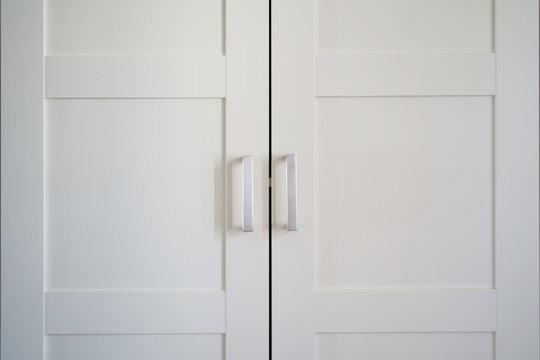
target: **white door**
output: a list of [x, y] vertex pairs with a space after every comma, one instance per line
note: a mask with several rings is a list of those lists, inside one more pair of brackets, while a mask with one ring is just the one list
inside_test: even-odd
[[274, 218], [272, 238], [273, 257], [273, 359], [370, 360], [535, 360], [539, 358], [538, 192], [538, 2], [534, 0], [436, 0], [274, 0], [272, 8], [272, 96], [273, 200]]
[[[82, 360], [87, 359], [263, 359], [268, 357], [268, 98], [268, 3], [263, 0], [136, 0], [2, 0], [2, 291], [1, 306], [2, 359]], [[243, 155], [253, 155], [252, 181], [253, 208], [242, 209], [242, 160]], [[253, 216], [254, 232], [242, 232], [242, 213]], [[243, 189], [250, 190], [249, 176]]]

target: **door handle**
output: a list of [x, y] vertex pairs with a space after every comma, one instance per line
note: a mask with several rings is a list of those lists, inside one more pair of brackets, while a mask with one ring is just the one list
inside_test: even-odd
[[290, 154], [286, 156], [286, 183], [287, 215], [287, 231], [298, 231], [297, 222], [297, 154]]
[[253, 156], [243, 156], [242, 159], [242, 227], [242, 232], [254, 232], [253, 215]]

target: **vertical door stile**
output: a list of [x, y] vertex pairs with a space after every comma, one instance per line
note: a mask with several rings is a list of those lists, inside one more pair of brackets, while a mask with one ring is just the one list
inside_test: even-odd
[[[273, 351], [275, 359], [315, 359], [314, 314], [314, 233], [313, 150], [314, 82], [313, 37], [314, 2], [310, 0], [289, 1], [285, 0], [273, 0], [272, 5], [272, 66], [273, 85], [272, 102], [273, 179], [272, 203], [273, 215], [272, 248], [273, 267], [272, 290]], [[297, 165], [296, 216], [298, 231], [288, 231], [287, 206], [287, 162], [285, 157], [289, 154], [296, 154]]]
[[1, 179], [1, 282], [1, 359], [42, 359], [44, 354], [43, 341], [43, 308], [44, 244], [43, 227], [44, 205], [43, 172], [44, 164], [43, 153], [44, 131], [43, 119], [44, 111], [43, 88], [43, 34], [44, 5], [42, 0], [21, 1], [7, 0], [1, 2]]
[[534, 0], [516, 2], [511, 0], [495, 0], [495, 28], [494, 45], [497, 57], [497, 94], [495, 98], [494, 164], [495, 198], [494, 218], [495, 222], [495, 286], [497, 290], [497, 315], [496, 352], [497, 360], [536, 359], [540, 358], [539, 287], [539, 170], [539, 111], [538, 107], [539, 91], [539, 38], [539, 2]]
[[[227, 194], [226, 279], [227, 308], [226, 333], [226, 359], [248, 360], [253, 359], [264, 359], [268, 357], [269, 292], [268, 275], [268, 247], [269, 235], [268, 212], [268, 144], [269, 140], [268, 93], [269, 82], [268, 73], [268, 4], [266, 0], [225, 0], [225, 49], [227, 61], [226, 83], [225, 118], [226, 128]], [[242, 232], [243, 219], [242, 172], [243, 163], [242, 158], [250, 153], [253, 186], [252, 201], [253, 211], [252, 232]]]

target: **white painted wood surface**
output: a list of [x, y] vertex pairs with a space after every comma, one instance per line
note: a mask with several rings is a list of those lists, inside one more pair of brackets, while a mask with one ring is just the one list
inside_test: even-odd
[[492, 213], [493, 171], [492, 162], [493, 100], [489, 96], [408, 97], [370, 97], [318, 98], [315, 106], [316, 116], [314, 120], [315, 212], [317, 286], [321, 288], [382, 287], [479, 287], [493, 287], [493, 222]]
[[[314, 4], [312, 0], [272, 0], [272, 159], [273, 163], [272, 180], [272, 249], [273, 253], [272, 296], [273, 352], [274, 360], [315, 359], [315, 338], [314, 277], [313, 210], [314, 201], [313, 180], [314, 175], [313, 158], [314, 74], [313, 56], [314, 52], [313, 35]], [[286, 190], [286, 165], [285, 158], [286, 154], [296, 154], [297, 178], [297, 220], [298, 231], [287, 231]]]
[[491, 53], [422, 53], [376, 54], [317, 54], [315, 61], [315, 96], [395, 96], [444, 95], [493, 95], [495, 91], [495, 55]]
[[[265, 359], [268, 355], [268, 84], [268, 2], [260, 0], [157, 0], [95, 0], [2, 1], [2, 269], [1, 358], [104, 359], [130, 358]], [[399, 1], [393, 0], [277, 0], [273, 2], [273, 175], [274, 242], [273, 351], [276, 359], [481, 359], [539, 359], [538, 339], [538, 3], [534, 0]], [[241, 233], [240, 157], [254, 154], [255, 228], [261, 232]], [[284, 154], [298, 154], [298, 232], [286, 232]], [[72, 78], [45, 65], [45, 56], [72, 64]], [[63, 79], [62, 92], [45, 99], [49, 81]], [[206, 85], [197, 82], [215, 63], [222, 67]], [[44, 335], [44, 320], [57, 327], [62, 335]], [[101, 334], [75, 335], [84, 325], [92, 325]], [[197, 71], [184, 74], [174, 61], [188, 58], [186, 66]], [[167, 309], [189, 319], [181, 324], [171, 321]], [[331, 59], [328, 72], [314, 66], [323, 58]], [[118, 334], [144, 328], [156, 330], [153, 334]], [[90, 317], [89, 309], [111, 315], [106, 318]], [[188, 292], [194, 296], [214, 294], [203, 300], [182, 297]], [[123, 76], [125, 83], [115, 85], [112, 73]], [[45, 289], [51, 311], [43, 313]], [[336, 333], [317, 333], [321, 324]], [[492, 84], [495, 55], [497, 90]], [[75, 70], [94, 68], [86, 77]], [[166, 71], [179, 71], [174, 81]], [[318, 94], [319, 83], [329, 95]], [[443, 64], [450, 72], [434, 71]], [[146, 309], [144, 317], [130, 316]], [[209, 61], [193, 62], [193, 55]], [[204, 311], [206, 300], [213, 311]]]
[[175, 291], [171, 290], [153, 291], [144, 290], [134, 291], [83, 291], [46, 291], [45, 296], [45, 333], [49, 335], [62, 334], [158, 334], [171, 333], [175, 334], [192, 333], [225, 333], [225, 291]]
[[[225, 106], [226, 132], [225, 136], [227, 169], [226, 182], [226, 236], [225, 253], [227, 257], [225, 269], [226, 307], [226, 341], [224, 358], [237, 360], [269, 359], [269, 284], [268, 280], [269, 258], [268, 186], [269, 110], [268, 97], [269, 79], [268, 72], [269, 38], [268, 30], [269, 12], [267, 0], [227, 0], [226, 4], [227, 94]], [[242, 232], [242, 190], [241, 157], [247, 155], [253, 155], [254, 197], [254, 232]]]
[[45, 97], [50, 98], [213, 98], [220, 98], [225, 97], [225, 56], [219, 55], [185, 55], [181, 56], [173, 55], [166, 56], [142, 55], [126, 55], [88, 56], [81, 55], [77, 56], [45, 56]]
[[397, 333], [414, 332], [418, 333], [443, 332], [494, 332], [496, 328], [496, 291], [492, 289], [371, 289], [367, 290], [317, 290], [316, 295], [316, 333]]
[[220, 0], [154, 0], [150, 2], [145, 0], [96, 0], [92, 1], [80, 0], [45, 0], [46, 55], [59, 55], [90, 54], [99, 55], [112, 54], [117, 55], [140, 54], [206, 54], [225, 55], [224, 28], [224, 8], [230, 4]]
[[494, 24], [493, 13], [494, 6], [492, 0], [409, 0], [405, 1], [385, 0], [315, 0], [315, 41], [317, 53], [355, 52], [364, 53], [374, 53], [445, 52], [451, 53], [468, 52], [493, 52], [493, 28]]
[[19, 1], [6, 0], [1, 2], [1, 177], [1, 281], [1, 316], [1, 344], [0, 357], [5, 360], [16, 359], [41, 359], [43, 355], [43, 239], [44, 214], [43, 205], [43, 139], [44, 135], [43, 112], [43, 5], [41, 0]]
[[223, 150], [225, 145], [223, 137], [224, 127], [222, 99], [48, 99], [46, 109], [45, 183], [46, 243], [46, 289], [191, 289], [224, 290], [224, 204], [225, 200]]
[[498, 327], [495, 347], [497, 360], [536, 359], [540, 358], [539, 323], [539, 213], [539, 75], [538, 66], [539, 2], [534, 0], [495, 0], [496, 18], [497, 79], [498, 92], [495, 98], [495, 194], [495, 283], [498, 307], [497, 315]]
[[46, 358], [57, 360], [95, 360], [95, 353], [99, 354], [101, 360], [115, 360], [120, 359], [145, 360], [149, 359], [158, 360], [201, 359], [224, 359], [222, 350], [225, 343], [225, 335], [217, 334], [155, 334], [150, 336], [146, 335], [128, 335], [117, 334], [112, 335], [47, 335], [47, 341]]
[[[2, 1], [2, 100], [14, 105], [2, 108], [2, 196], [9, 202], [2, 205], [2, 274], [14, 274], [2, 279], [2, 359], [115, 359], [122, 358], [263, 359], [268, 356], [268, 30], [268, 2], [239, 0], [79, 1], [56, 0], [23, 2]], [[255, 221], [258, 232], [244, 235], [239, 228], [241, 186], [237, 164], [243, 154], [255, 156]]]
[[[273, 238], [275, 359], [460, 359], [538, 359], [538, 261], [538, 4], [534, 1], [408, 1], [308, 0], [301, 2], [274, 1], [274, 57], [273, 149], [274, 153], [273, 206], [275, 210]], [[286, 232], [284, 154], [298, 153], [299, 232]]]
[[346, 334], [320, 334], [316, 335], [318, 360], [332, 360], [336, 359], [349, 360], [367, 359], [390, 360], [412, 359], [417, 360], [449, 359], [470, 360], [494, 360], [494, 337], [492, 333], [350, 333]]

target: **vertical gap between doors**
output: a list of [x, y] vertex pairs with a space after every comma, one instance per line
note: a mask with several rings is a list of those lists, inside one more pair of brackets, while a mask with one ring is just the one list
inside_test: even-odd
[[269, 228], [269, 321], [268, 319], [269, 327], [269, 360], [272, 360], [272, 350], [273, 346], [272, 339], [272, 181], [271, 183], [272, 175], [272, 159], [273, 161], [272, 152], [272, 7], [271, 0], [268, 0], [269, 12], [269, 81], [269, 155], [269, 194], [268, 192], [269, 200], [268, 202], [269, 206], [269, 220], [268, 224]]

